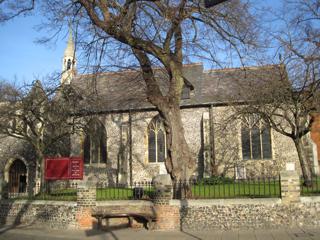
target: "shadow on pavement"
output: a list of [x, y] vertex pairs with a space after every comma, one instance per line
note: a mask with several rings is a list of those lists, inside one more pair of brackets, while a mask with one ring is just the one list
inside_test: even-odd
[[186, 232], [182, 230], [181, 229], [181, 233], [182, 233], [189, 236], [195, 238], [193, 239], [201, 240], [202, 240], [202, 239], [190, 233]]
[[120, 240], [119, 239], [113, 231], [109, 230], [105, 231], [93, 229], [89, 230], [86, 230], [85, 233], [87, 237], [91, 237], [95, 236], [100, 235], [110, 234], [112, 238], [112, 239], [116, 240]]
[[31, 228], [36, 226], [32, 223], [30, 224], [18, 224], [4, 225], [0, 225], [0, 235], [6, 233], [8, 231], [16, 229], [26, 229]]
[[102, 229], [98, 229], [98, 226], [96, 225], [93, 226], [93, 229], [86, 230], [85, 233], [87, 237], [90, 237], [100, 235], [110, 234], [113, 238], [114, 240], [118, 240], [119, 239], [114, 232], [115, 231], [124, 229], [128, 228], [128, 224], [119, 224], [121, 225], [111, 226], [103, 226]]

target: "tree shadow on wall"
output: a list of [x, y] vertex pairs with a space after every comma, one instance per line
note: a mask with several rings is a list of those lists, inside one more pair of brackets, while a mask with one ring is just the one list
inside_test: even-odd
[[39, 227], [39, 222], [47, 223], [47, 222], [51, 217], [51, 212], [57, 213], [54, 211], [50, 211], [53, 209], [47, 207], [47, 204], [35, 204], [36, 200], [35, 195], [36, 188], [35, 183], [28, 187], [27, 195], [17, 195], [13, 197], [15, 198], [10, 198], [9, 191], [7, 187], [4, 189], [2, 198], [0, 201], [0, 235], [12, 229], [24, 229], [30, 227]]
[[191, 237], [198, 240], [202, 240], [202, 239], [190, 233], [189, 233], [185, 230], [184, 230], [183, 226], [187, 217], [189, 212], [189, 208], [188, 201], [187, 199], [182, 199], [184, 200], [180, 200], [180, 231], [189, 237]]
[[[26, 218], [26, 214], [32, 204], [33, 200], [20, 200], [8, 199], [4, 199], [0, 201], [1, 211], [0, 235], [12, 229], [19, 228], [26, 228], [31, 226], [35, 224], [35, 220], [32, 221], [27, 223], [24, 221]], [[19, 210], [18, 210], [17, 214], [14, 214], [16, 210], [14, 209], [18, 206]], [[15, 216], [11, 216], [9, 215], [14, 215]]]

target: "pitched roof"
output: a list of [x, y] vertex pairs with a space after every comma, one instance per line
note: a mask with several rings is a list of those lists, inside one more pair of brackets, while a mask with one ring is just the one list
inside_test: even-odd
[[204, 103], [208, 102], [213, 103], [233, 102], [250, 100], [250, 96], [253, 91], [261, 90], [263, 88], [269, 91], [274, 90], [270, 86], [278, 82], [287, 81], [286, 71], [283, 65], [266, 65], [264, 66], [256, 67], [234, 68], [204, 71], [203, 77], [201, 95], [201, 102]]
[[[231, 101], [240, 101], [245, 100], [244, 89], [261, 87], [271, 81], [282, 79], [280, 65], [271, 65], [259, 67], [236, 68], [204, 71], [202, 64], [190, 64], [184, 66], [183, 70], [184, 76], [194, 88], [193, 92], [190, 99], [181, 100], [181, 107], [205, 104], [220, 104], [227, 103]], [[139, 71], [121, 71], [119, 72], [107, 72], [96, 74], [79, 75], [71, 81], [71, 87], [85, 92], [86, 97], [82, 103], [79, 103], [81, 110], [93, 112], [116, 111], [121, 111], [154, 108], [148, 101], [146, 94], [146, 86]], [[160, 69], [156, 69], [155, 74], [163, 93], [166, 92], [168, 81], [165, 74]]]

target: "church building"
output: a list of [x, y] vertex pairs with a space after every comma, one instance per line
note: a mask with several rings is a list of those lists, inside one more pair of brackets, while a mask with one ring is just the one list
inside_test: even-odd
[[[181, 95], [182, 120], [186, 139], [193, 157], [197, 163], [197, 169], [194, 173], [195, 177], [208, 177], [214, 174], [239, 178], [263, 176], [276, 176], [284, 169], [287, 162], [294, 162], [295, 166], [299, 169], [298, 157], [292, 140], [265, 126], [262, 121], [253, 116], [247, 116], [241, 120], [237, 119], [231, 122], [227, 119], [234, 114], [232, 104], [241, 102], [244, 98], [240, 88], [244, 84], [254, 84], [258, 86], [260, 82], [279, 80], [282, 69], [280, 65], [271, 65], [260, 67], [237, 68], [217, 70], [205, 70], [201, 63], [184, 65], [184, 76], [187, 81]], [[75, 89], [80, 89], [90, 95], [80, 105], [82, 110], [91, 113], [91, 119], [88, 124], [88, 130], [79, 135], [72, 136], [71, 154], [75, 156], [82, 156], [84, 160], [85, 172], [85, 179], [92, 181], [101, 181], [126, 184], [138, 181], [150, 181], [155, 175], [167, 173], [164, 163], [167, 154], [166, 147], [166, 136], [162, 120], [155, 108], [147, 100], [144, 81], [141, 77], [140, 72], [131, 70], [93, 74], [76, 75], [76, 64], [73, 41], [70, 36], [64, 58], [64, 66], [61, 84], [68, 84]], [[318, 171], [318, 164], [313, 143], [308, 135], [305, 139], [306, 150], [310, 153], [310, 160], [314, 166], [314, 171]], [[165, 89], [165, 78], [160, 70], [155, 69], [156, 78], [164, 80], [163, 89]]]
[[[63, 65], [61, 77], [61, 86], [69, 86], [87, 94], [79, 104], [79, 109], [89, 114], [90, 120], [82, 133], [70, 136], [71, 144], [70, 156], [82, 157], [84, 161], [84, 181], [129, 184], [139, 181], [150, 181], [155, 175], [167, 173], [164, 162], [167, 155], [166, 136], [162, 120], [154, 106], [147, 101], [144, 83], [139, 72], [131, 70], [93, 74], [77, 74], [74, 42], [71, 32], [63, 58]], [[219, 175], [238, 178], [244, 178], [262, 176], [276, 176], [284, 169], [287, 162], [293, 162], [300, 173], [298, 157], [293, 141], [289, 138], [280, 134], [267, 126], [256, 116], [252, 115], [230, 121], [231, 116], [234, 112], [234, 105], [242, 102], [241, 84], [250, 84], [254, 86], [263, 81], [269, 81], [278, 77], [282, 66], [272, 65], [257, 67], [238, 68], [215, 70], [204, 70], [203, 63], [186, 64], [183, 69], [186, 82], [181, 95], [181, 112], [186, 141], [189, 146], [192, 156], [197, 161], [197, 168], [194, 174], [195, 178], [209, 177], [213, 175]], [[0, 177], [6, 182], [14, 182], [15, 188], [10, 191], [22, 192], [26, 191], [34, 176], [35, 165], [31, 150], [26, 150], [23, 143], [11, 139], [1, 143]], [[315, 173], [319, 171], [315, 148], [308, 134], [305, 138], [306, 148]], [[156, 78], [164, 80], [163, 87], [165, 89], [165, 78], [160, 70], [155, 70]]]

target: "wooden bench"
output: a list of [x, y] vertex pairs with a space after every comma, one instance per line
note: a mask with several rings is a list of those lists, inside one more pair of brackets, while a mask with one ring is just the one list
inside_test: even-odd
[[92, 217], [96, 218], [98, 221], [98, 229], [101, 229], [102, 227], [102, 221], [103, 219], [116, 218], [127, 218], [129, 222], [129, 226], [132, 227], [133, 219], [134, 218], [146, 220], [147, 224], [147, 229], [149, 230], [153, 229], [155, 225], [154, 223], [156, 219], [156, 218], [154, 215], [145, 213], [111, 213], [97, 212], [92, 214]]

